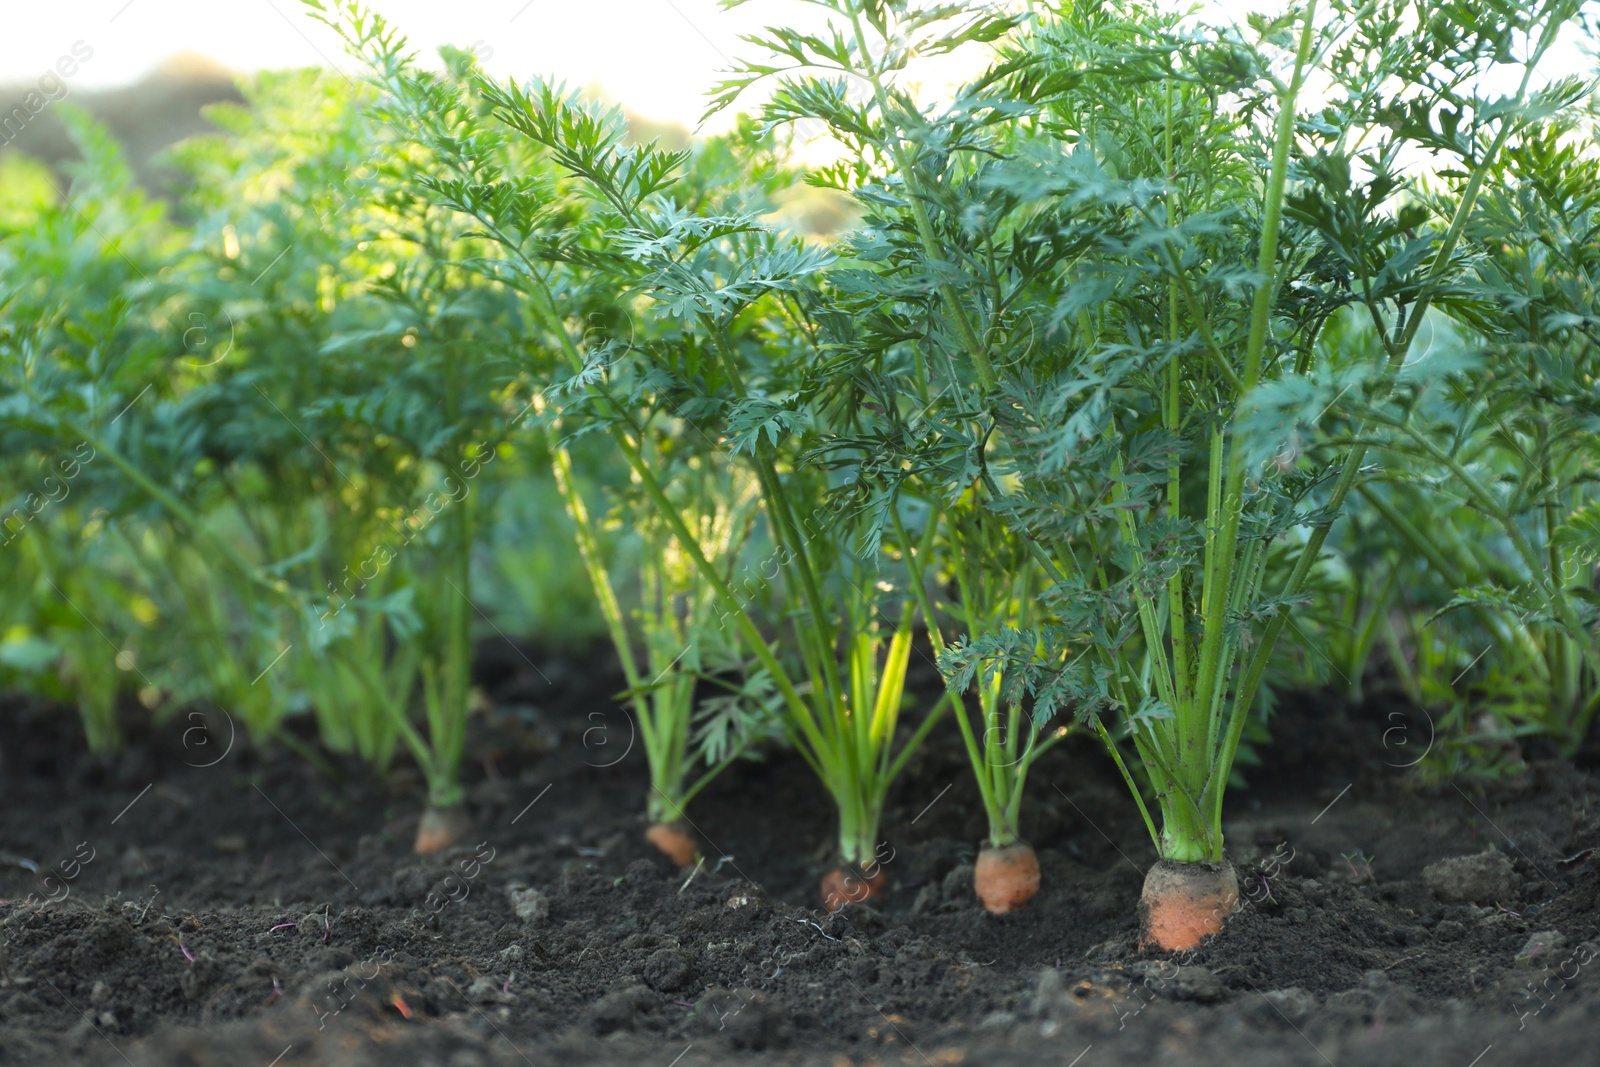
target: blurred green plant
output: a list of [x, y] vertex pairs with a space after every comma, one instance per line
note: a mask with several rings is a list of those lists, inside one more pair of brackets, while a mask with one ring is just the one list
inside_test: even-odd
[[[1583, 743], [1600, 708], [1600, 594], [1595, 590], [1600, 554], [1600, 388], [1600, 313], [1595, 299], [1600, 278], [1600, 162], [1582, 150], [1572, 113], [1552, 108], [1553, 113], [1521, 127], [1494, 167], [1494, 181], [1462, 231], [1475, 252], [1471, 278], [1440, 304], [1462, 325], [1464, 336], [1443, 329], [1406, 369], [1401, 394], [1369, 416], [1383, 430], [1382, 448], [1397, 459], [1397, 501], [1373, 498], [1410, 545], [1455, 592], [1439, 611], [1468, 611], [1477, 617], [1484, 649], [1493, 648], [1495, 677], [1483, 681], [1480, 701], [1512, 724], [1533, 724], [1570, 755]], [[1558, 85], [1568, 102], [1580, 98], [1588, 83]], [[1425, 529], [1410, 520], [1425, 499], [1431, 518]]]
[[[695, 846], [685, 827], [685, 808], [726, 766], [778, 733], [773, 687], [765, 674], [751, 668], [714, 616], [716, 603], [650, 501], [638, 498], [619, 500], [612, 526], [630, 529], [637, 545], [638, 601], [631, 626], [611, 578], [611, 566], [575, 481], [569, 455], [556, 448], [554, 474], [573, 523], [583, 561], [629, 688], [623, 696], [632, 704], [650, 773], [646, 810], [651, 841], [681, 866], [693, 862]], [[662, 436], [652, 443], [651, 464], [665, 474], [685, 525], [695, 534], [698, 550], [731, 579], [756, 519], [754, 488], [711, 456], [682, 452], [683, 435]], [[697, 693], [704, 686], [722, 691], [697, 713]]]

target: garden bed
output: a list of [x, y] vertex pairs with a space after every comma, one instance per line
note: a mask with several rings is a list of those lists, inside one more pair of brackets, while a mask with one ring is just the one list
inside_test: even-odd
[[[1600, 1035], [1600, 997], [1593, 977], [1600, 836], [1592, 774], [1530, 753], [1530, 769], [1504, 781], [1422, 784], [1405, 767], [1427, 743], [1428, 719], [1377, 696], [1355, 710], [1315, 696], [1285, 701], [1273, 760], [1231, 797], [1227, 833], [1247, 901], [1221, 938], [1179, 961], [1139, 953], [1134, 904], [1154, 851], [1116, 776], [1091, 743], [1058, 745], [1036, 767], [1024, 831], [1040, 851], [1044, 889], [1030, 907], [999, 920], [981, 912], [968, 869], [984, 815], [957, 739], [937, 733], [893, 792], [883, 832], [894, 891], [880, 908], [854, 904], [828, 917], [813, 897], [831, 845], [824, 796], [792, 752], [738, 765], [702, 795], [690, 815], [711, 834], [705, 868], [689, 878], [641, 840], [642, 775], [625, 716], [608, 698], [621, 684], [597, 663], [481, 649], [479, 674], [496, 707], [467, 746], [471, 843], [434, 860], [411, 854], [420, 781], [401, 772], [379, 786], [352, 767], [342, 785], [282, 750], [250, 751], [219, 714], [135, 729], [134, 744], [110, 761], [87, 756], [67, 717], [15, 699], [0, 717], [0, 898], [0, 1063], [372, 1064], [727, 1063], [1095, 1063], [1496, 1064], [1582, 1061]], [[1429, 865], [1493, 851], [1468, 865]]]

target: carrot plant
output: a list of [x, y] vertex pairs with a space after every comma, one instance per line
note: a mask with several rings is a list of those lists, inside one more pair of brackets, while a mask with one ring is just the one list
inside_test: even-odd
[[[786, 76], [765, 110], [768, 120], [822, 119], [849, 154], [819, 176], [873, 205], [855, 254], [886, 267], [852, 285], [896, 298], [941, 389], [922, 433], [900, 434], [905, 466], [944, 477], [948, 495], [972, 489], [1013, 528], [1045, 576], [1046, 621], [963, 638], [944, 658], [955, 679], [1002, 678], [1002, 699], [1030, 698], [1036, 717], [1067, 706], [1101, 733], [1127, 778], [1161, 857], [1144, 898], [1149, 937], [1178, 948], [1217, 928], [1238, 899], [1221, 832], [1222, 799], [1275, 645], [1320, 558], [1328, 531], [1364, 469], [1365, 441], [1347, 425], [1332, 379], [1379, 395], [1394, 385], [1430, 303], [1461, 278], [1461, 236], [1508, 137], [1538, 108], [1571, 98], [1571, 86], [1536, 89], [1530, 72], [1573, 7], [1549, 4], [1530, 17], [1506, 8], [1492, 26], [1456, 11], [1415, 27], [1401, 4], [1314, 4], [1218, 30], [1144, 5], [1068, 4], [1000, 49], [994, 66], [941, 106], [922, 106], [893, 79], [916, 55], [1013, 34], [1016, 18], [944, 7], [836, 0], [830, 32], [769, 31], [773, 64], [750, 65], [723, 99], [763, 76]], [[1414, 150], [1446, 156], [1459, 195], [1441, 214], [1419, 202], [1399, 160]], [[1476, 79], [1509, 55], [1528, 73], [1512, 101], [1476, 98]], [[1119, 716], [1155, 799], [1159, 825], [1103, 719]], [[1382, 344], [1360, 345], [1347, 321], [1372, 321]], [[1312, 82], [1328, 102], [1308, 111], [1303, 98]]]
[[[1574, 8], [1560, 3], [1497, 18], [1444, 14], [1413, 31], [1402, 5], [1311, 4], [1242, 29], [1194, 34], [1172, 19], [1121, 25], [1088, 7], [1070, 12], [1031, 43], [1047, 90], [1050, 69], [1090, 69], [1080, 86], [1048, 93], [1051, 126], [1076, 149], [1055, 180], [1060, 204], [1099, 238], [1066, 274], [1055, 313], [1063, 360], [1013, 384], [997, 417], [1035, 451], [1021, 462], [1029, 496], [1008, 506], [1049, 557], [1062, 624], [1031, 678], [1050, 699], [1123, 709], [1161, 819], [1146, 819], [1160, 857], [1142, 902], [1148, 940], [1162, 948], [1185, 948], [1218, 928], [1237, 902], [1236, 882], [1223, 850], [1222, 801], [1239, 742], [1269, 660], [1368, 455], [1361, 427], [1334, 413], [1340, 385], [1378, 396], [1394, 388], [1431, 304], [1461, 281], [1460, 240], [1509, 137], [1540, 109], [1571, 99], [1572, 85], [1533, 88], [1532, 70]], [[1399, 160], [1418, 149], [1440, 156], [1458, 194], [1437, 213], [1415, 195]], [[1518, 39], [1523, 82], [1511, 102], [1477, 98], [1475, 79], [1506, 54], [1507, 37]], [[1287, 543], [1294, 564], [1277, 581], [1264, 581], [1275, 543]], [[1313, 75], [1326, 86], [1326, 104], [1303, 116], [1301, 96]], [[1357, 344], [1349, 319], [1372, 323], [1373, 344]]]
[[[34, 437], [29, 447], [42, 454], [63, 453], [50, 488], [62, 506], [43, 515], [35, 585], [75, 686], [91, 704], [97, 748], [114, 741], [115, 697], [132, 692], [167, 714], [184, 707], [226, 710], [260, 739], [277, 738], [306, 750], [278, 728], [296, 703], [294, 687], [263, 673], [297, 637], [299, 614], [309, 600], [286, 585], [273, 562], [304, 553], [305, 543], [262, 542], [248, 503], [268, 502], [281, 516], [313, 508], [309, 496], [327, 486], [297, 482], [286, 470], [250, 466], [251, 448], [278, 458], [305, 441], [280, 413], [258, 417], [266, 378], [259, 369], [233, 379], [240, 364], [255, 361], [236, 340], [247, 314], [260, 314], [264, 333], [289, 347], [295, 331], [265, 320], [253, 282], [271, 257], [241, 280], [233, 227], [204, 220], [196, 244], [216, 249], [214, 260], [165, 230], [142, 199], [108, 137], [87, 123], [76, 123], [86, 159], [73, 192], [94, 207], [90, 213], [59, 204], [46, 208], [33, 231], [18, 233], [9, 245], [28, 263], [83, 294], [80, 300], [38, 302], [23, 289], [10, 309], [17, 397], [32, 404], [7, 424]], [[260, 161], [235, 158], [225, 174], [241, 185], [262, 179]], [[228, 195], [199, 167], [199, 189], [188, 207], [205, 216], [208, 195]], [[120, 232], [165, 234], [158, 250], [127, 240], [94, 249]], [[75, 618], [82, 637], [69, 640], [61, 625]], [[282, 226], [288, 216], [279, 213], [264, 229]]]
[[[827, 470], [801, 460], [829, 403], [846, 406], [849, 397], [810, 370], [821, 348], [810, 293], [832, 256], [760, 222], [765, 199], [785, 176], [758, 142], [736, 156], [715, 147], [698, 154], [629, 143], [621, 116], [546, 85], [506, 86], [478, 76], [471, 85], [487, 108], [461, 108], [407, 66], [401, 39], [379, 19], [346, 4], [328, 18], [394, 96], [394, 119], [436, 151], [438, 169], [422, 183], [437, 206], [469, 219], [485, 253], [470, 264], [516, 291], [542, 351], [524, 353], [526, 372], [537, 383], [557, 379], [547, 355], [569, 376], [562, 389], [578, 399], [588, 427], [608, 435], [661, 522], [717, 603], [717, 615], [774, 685], [789, 736], [827, 788], [838, 810], [841, 870], [831, 874], [824, 892], [834, 906], [887, 880], [875, 867], [878, 829], [888, 787], [943, 708], [938, 702], [897, 751], [896, 736], [914, 625], [913, 596], [876, 575], [882, 537], [854, 538], [855, 486], [830, 483]], [[794, 609], [778, 624], [793, 633], [789, 657], [762, 631], [757, 602], [707, 554], [650, 455], [650, 420], [663, 409], [718, 444], [721, 462], [740, 465], [759, 489], [763, 535], [773, 546], [763, 583], [781, 574]], [[641, 293], [645, 335], [623, 343], [613, 319], [626, 293]], [[429, 132], [429, 116], [449, 115], [449, 127]]]
[[[141, 681], [167, 681], [174, 701], [221, 701], [265, 736], [295, 707], [314, 706], [329, 747], [354, 750], [381, 769], [397, 745], [407, 747], [427, 779], [429, 802], [416, 842], [422, 851], [450, 843], [462, 820], [459, 776], [469, 704], [473, 624], [472, 565], [484, 479], [511, 422], [489, 351], [511, 331], [513, 306], [498, 289], [450, 266], [449, 235], [416, 199], [385, 197], [402, 165], [383, 155], [358, 89], [293, 73], [265, 76], [250, 88], [259, 111], [221, 108], [214, 116], [236, 135], [186, 145], [179, 160], [197, 180], [185, 209], [199, 219], [188, 251], [153, 224], [173, 270], [158, 282], [125, 251], [84, 258], [86, 301], [76, 310], [23, 290], [27, 316], [11, 315], [3, 368], [18, 397], [15, 423], [35, 437], [87, 444], [107, 482], [100, 495], [121, 561], [150, 589], [146, 637], [187, 635], [188, 649], [165, 648], [168, 663], [141, 669]], [[51, 212], [67, 225], [39, 231], [30, 261], [72, 256], [70, 246], [48, 253], [42, 241], [84, 244], [105, 230], [139, 232], [138, 221], [94, 217], [64, 206]], [[116, 188], [99, 198], [97, 212], [154, 213], [137, 196]], [[126, 174], [106, 162], [103, 139], [85, 142], [103, 180], [126, 184]], [[137, 648], [111, 649], [114, 662], [138, 663]], [[307, 122], [307, 111], [340, 115], [337, 124]], [[197, 336], [217, 342], [203, 351], [189, 343]], [[105, 685], [87, 688], [104, 707]]]
[[[245, 108], [217, 112], [236, 137], [190, 148], [185, 161], [202, 179], [194, 204], [216, 281], [201, 290], [250, 314], [237, 346], [191, 393], [190, 407], [213, 449], [208, 470], [255, 560], [288, 586], [284, 672], [316, 710], [329, 746], [353, 750], [381, 769], [397, 745], [405, 746], [428, 782], [428, 804], [416, 840], [420, 852], [447, 846], [462, 830], [460, 768], [469, 708], [474, 608], [472, 562], [489, 469], [510, 422], [497, 389], [492, 343], [510, 327], [508, 302], [468, 273], [448, 269], [448, 233], [419, 202], [402, 194], [407, 165], [384, 152], [386, 130], [365, 108], [370, 89], [294, 76], [268, 76], [252, 89], [257, 108], [307, 132], [295, 139], [264, 135]], [[323, 106], [338, 111], [339, 122], [306, 125], [303, 112]]]
[[[979, 663], [946, 646], [936, 624], [929, 632], [953, 692], [977, 691], [978, 716], [974, 722], [964, 703], [956, 706], [956, 722], [977, 780], [990, 830], [974, 869], [975, 890], [991, 914], [1006, 914], [1036, 896], [1041, 882], [1037, 856], [1019, 832], [1023, 790], [1034, 761], [1067, 734], [1067, 727], [1049, 728], [1049, 715], [1036, 715], [1016, 689], [1006, 690], [1003, 662]], [[925, 598], [922, 609], [929, 619], [949, 614], [962, 628], [964, 642], [976, 642], [1029, 628], [1037, 622], [1036, 598], [1041, 587], [1040, 572], [1017, 537], [994, 515], [968, 502], [945, 511], [944, 564], [953, 575], [957, 598], [941, 612]], [[926, 590], [919, 566], [917, 588]]]
[[[51, 197], [0, 225], [0, 443], [6, 490], [0, 505], [0, 552], [7, 554], [7, 601], [36, 604], [33, 611], [6, 619], [10, 665], [33, 675], [54, 675], [44, 691], [76, 700], [91, 749], [103, 753], [120, 745], [118, 702], [141, 688], [140, 673], [154, 668], [156, 612], [146, 592], [150, 577], [117, 540], [121, 523], [138, 524], [137, 510], [150, 501], [121, 474], [148, 445], [138, 430], [136, 402], [152, 410], [161, 398], [159, 374], [167, 338], [149, 327], [168, 288], [151, 281], [180, 249], [156, 206], [135, 186], [127, 161], [105, 130], [81, 112], [68, 108], [64, 119], [82, 160], [69, 168], [70, 194], [85, 201], [81, 208]], [[132, 233], [125, 241], [108, 235]]]
[[[685, 191], [667, 176], [686, 162], [651, 148], [625, 147], [617, 119], [544, 89], [536, 96], [485, 86], [502, 122], [548, 150], [556, 162], [583, 183], [601, 224], [595, 249], [609, 249], [615, 287], [642, 289], [670, 342], [629, 347], [630, 362], [597, 375], [596, 360], [556, 337], [577, 380], [591, 378], [592, 415], [602, 418], [646, 495], [716, 601], [718, 624], [731, 624], [741, 645], [772, 681], [783, 708], [786, 733], [829, 791], [838, 813], [838, 868], [824, 878], [823, 895], [831, 907], [881, 891], [879, 826], [887, 790], [942, 708], [937, 703], [897, 752], [896, 735], [914, 624], [911, 596], [876, 573], [881, 541], [856, 542], [852, 487], [831, 483], [827, 471], [802, 460], [822, 405], [848, 400], [824, 394], [809, 404], [806, 367], [818, 344], [807, 306], [809, 278], [827, 265], [828, 256], [770, 232], [747, 207], [741, 213], [687, 218], [659, 193]], [[694, 430], [722, 444], [722, 462], [740, 465], [758, 487], [769, 555], [756, 566], [757, 575], [727, 575], [707, 556], [643, 447], [644, 431], [634, 412], [662, 405], [686, 418]], [[755, 589], [780, 574], [792, 609], [779, 624], [793, 630], [792, 655], [782, 657], [762, 631]]]
[[[1480, 620], [1477, 636], [1498, 670], [1485, 702], [1509, 721], [1535, 725], [1570, 755], [1583, 743], [1600, 708], [1600, 640], [1596, 567], [1600, 560], [1600, 498], [1594, 473], [1600, 454], [1600, 410], [1594, 387], [1600, 364], [1596, 295], [1600, 277], [1600, 203], [1594, 189], [1600, 168], [1574, 141], [1574, 116], [1558, 111], [1520, 128], [1495, 165], [1493, 182], [1464, 226], [1464, 239], [1479, 252], [1461, 292], [1439, 302], [1461, 327], [1442, 334], [1407, 377], [1405, 388], [1369, 414], [1399, 470], [1438, 472], [1427, 481], [1433, 509], [1447, 516], [1422, 528], [1398, 515], [1395, 527], [1457, 594], [1441, 609], [1470, 613]], [[1566, 89], [1573, 99], [1590, 86], [1571, 82]]]
[[[738, 650], [714, 616], [716, 601], [648, 500], [619, 501], [621, 521], [635, 532], [639, 606], [629, 615], [617, 593], [597, 529], [575, 479], [569, 454], [558, 446], [554, 451], [554, 475], [576, 532], [577, 546], [628, 685], [625, 696], [632, 707], [649, 770], [646, 838], [680, 867], [693, 863], [698, 851], [684, 812], [695, 796], [754, 743], [771, 734], [770, 685], [763, 674], [747, 675]], [[694, 534], [699, 551], [729, 578], [748, 540], [755, 517], [753, 487], [738, 485], [738, 474], [708, 455], [673, 456], [669, 450], [682, 443], [681, 435], [659, 435], [652, 445], [651, 466], [665, 474], [684, 525]], [[697, 700], [702, 684], [726, 690], [711, 707], [712, 715], [697, 726]]]
[[[609, 247], [619, 283], [638, 287], [655, 302], [649, 310], [681, 338], [673, 345], [638, 346], [627, 374], [608, 374], [593, 383], [597, 404], [636, 477], [700, 577], [717, 596], [719, 622], [728, 622], [777, 689], [789, 738], [828, 790], [838, 814], [838, 867], [825, 876], [821, 893], [830, 907], [878, 894], [886, 884], [879, 831], [887, 790], [943, 709], [937, 701], [897, 750], [896, 736], [914, 627], [913, 598], [903, 585], [885, 580], [877, 565], [886, 548], [880, 531], [856, 521], [893, 502], [862, 494], [863, 484], [833, 480], [828, 462], [808, 464], [805, 457], [827, 452], [829, 422], [851, 406], [851, 395], [809, 370], [827, 335], [809, 306], [812, 279], [831, 257], [768, 230], [746, 205], [740, 213], [687, 218], [656, 191], [682, 193], [696, 175], [669, 185], [665, 175], [679, 164], [657, 150], [622, 145], [616, 120], [545, 90], [536, 96], [485, 88], [503, 122], [535, 142], [585, 185], [605, 226], [599, 247]], [[677, 515], [662, 479], [641, 447], [637, 421], [625, 413], [652, 404], [668, 404], [699, 432], [723, 443], [726, 461], [741, 465], [758, 487], [770, 555], [757, 566], [759, 582], [727, 575], [699, 548], [689, 521]], [[780, 574], [788, 600], [793, 654], [780, 657], [763, 633], [751, 588]], [[580, 379], [590, 365], [569, 352], [569, 364]], [[646, 367], [659, 377], [635, 377]]]

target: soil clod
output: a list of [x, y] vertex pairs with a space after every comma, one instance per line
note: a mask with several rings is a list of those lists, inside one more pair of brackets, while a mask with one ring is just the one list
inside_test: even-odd
[[1515, 874], [1513, 863], [1504, 853], [1492, 849], [1475, 855], [1451, 857], [1429, 865], [1423, 872], [1423, 880], [1432, 891], [1445, 901], [1491, 904], [1508, 899], [1513, 889]]

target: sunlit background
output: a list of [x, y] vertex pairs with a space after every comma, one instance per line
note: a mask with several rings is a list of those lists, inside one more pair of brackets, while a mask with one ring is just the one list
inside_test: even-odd
[[[400, 27], [423, 58], [431, 60], [442, 43], [473, 49], [489, 72], [502, 77], [548, 76], [603, 93], [643, 118], [714, 133], [728, 126], [731, 113], [703, 119], [706, 92], [736, 57], [753, 57], [758, 51], [740, 38], [772, 23], [801, 27], [819, 23], [819, 11], [802, 0], [758, 0], [728, 8], [713, 0], [409, 0], [376, 0], [370, 5]], [[93, 53], [65, 81], [68, 95], [123, 86], [165, 74], [169, 80], [203, 80], [226, 72], [318, 65], [354, 76], [358, 70], [328, 29], [311, 20], [299, 0], [89, 0], [67, 4], [8, 4], [0, 37], [0, 89], [22, 90], [50, 74], [75, 45]], [[974, 72], [983, 56], [975, 47], [959, 54], [920, 61], [913, 75], [935, 94]], [[1232, 0], [1209, 0], [1200, 6], [1210, 18], [1239, 19], [1258, 5]], [[1565, 70], [1592, 66], [1578, 41], [1567, 41], [1548, 69]], [[1027, 0], [999, 0], [996, 6], [1025, 7]]]
[[[37, 90], [29, 112], [45, 111], [21, 130], [0, 129], [0, 160], [16, 150], [53, 164], [77, 154], [49, 105], [67, 98], [88, 108], [124, 147], [140, 180], [159, 192], [166, 191], [159, 163], [164, 148], [208, 129], [202, 109], [217, 101], [240, 100], [234, 77], [265, 69], [323, 67], [333, 76], [360, 78], [361, 65], [342, 51], [340, 40], [295, 0], [93, 0], [82, 4], [30, 4], [6, 12], [0, 23], [0, 120]], [[691, 132], [718, 133], [730, 127], [738, 110], [751, 110], [765, 91], [757, 88], [722, 113], [707, 116], [707, 94], [736, 58], [763, 57], [762, 51], [741, 38], [772, 24], [809, 28], [823, 25], [822, 12], [801, 0], [763, 0], [727, 8], [711, 0], [477, 0], [374, 0], [367, 5], [397, 26], [425, 65], [438, 65], [438, 48], [447, 44], [471, 50], [490, 74], [503, 78], [547, 77], [624, 106], [637, 134], [679, 141]], [[985, 52], [978, 45], [920, 61], [905, 76], [930, 96], [940, 95], [981, 68]], [[800, 159], [817, 164], [834, 158], [838, 146], [819, 129], [795, 135]], [[1021, 7], [1027, 0], [986, 0]]]
[[[773, 0], [724, 11], [714, 0], [474, 0], [452, 4], [428, 0], [381, 0], [372, 6], [401, 27], [420, 52], [431, 57], [442, 43], [475, 49], [490, 72], [500, 75], [548, 74], [581, 85], [596, 85], [643, 116], [695, 126], [702, 111], [704, 90], [742, 46], [738, 38], [778, 15], [787, 18], [806, 6], [791, 0]], [[92, 0], [84, 3], [8, 5], [0, 41], [0, 85], [24, 84], [49, 70], [74, 42], [84, 41], [94, 54], [69, 81], [75, 89], [105, 88], [134, 82], [177, 55], [191, 69], [200, 55], [236, 71], [320, 64], [354, 74], [356, 69], [330, 32], [310, 19], [298, 0]]]
[[[160, 152], [179, 140], [209, 130], [202, 109], [217, 101], [242, 99], [235, 86], [236, 75], [288, 67], [322, 67], [333, 77], [360, 78], [361, 66], [342, 51], [340, 41], [295, 0], [91, 0], [72, 4], [29, 3], [5, 12], [0, 24], [0, 121], [35, 92], [25, 130], [0, 129], [0, 160], [16, 150], [53, 164], [77, 154], [49, 105], [66, 98], [85, 105], [126, 149], [136, 175], [161, 193]], [[766, 88], [753, 88], [731, 108], [707, 116], [707, 93], [737, 59], [766, 59], [764, 51], [743, 38], [773, 24], [809, 29], [823, 25], [823, 12], [803, 0], [754, 0], [727, 8], [714, 0], [369, 0], [369, 5], [399, 28], [426, 65], [437, 65], [438, 48], [447, 44], [472, 50], [490, 74], [503, 78], [547, 77], [623, 105], [639, 135], [679, 141], [691, 132], [716, 133], [729, 128], [738, 110], [753, 110]], [[927, 100], [943, 97], [982, 68], [987, 52], [971, 44], [947, 56], [920, 57], [899, 77]], [[1553, 76], [1597, 69], [1588, 42], [1576, 35], [1563, 39], [1542, 68]], [[1204, 0], [1192, 8], [1207, 21], [1240, 22], [1254, 9], [1279, 7], [1277, 0]], [[839, 148], [820, 128], [795, 131], [800, 160], [815, 164], [835, 159]], [[1515, 92], [1518, 68], [1504, 68], [1504, 83], [1487, 86], [1488, 91]], [[973, 0], [1013, 9], [1033, 6], [1032, 0]], [[1303, 98], [1314, 103], [1323, 87], [1312, 83]], [[1430, 161], [1419, 156], [1412, 165], [1428, 168]]]

